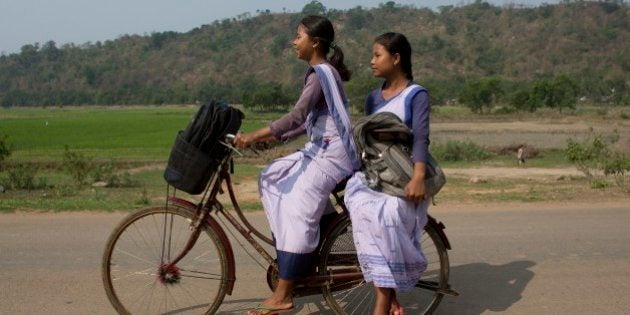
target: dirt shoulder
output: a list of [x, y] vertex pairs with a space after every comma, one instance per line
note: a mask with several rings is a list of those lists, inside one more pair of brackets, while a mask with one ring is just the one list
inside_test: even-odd
[[[435, 205], [430, 207], [430, 213], [438, 218], [441, 213], [453, 213], [460, 212], [464, 213], [477, 212], [497, 212], [525, 210], [530, 211], [577, 210], [582, 210], [594, 208], [601, 209], [625, 209], [630, 211], [630, 197], [625, 199], [621, 198], [620, 199], [592, 202], [575, 201], [561, 202], [553, 201], [531, 202], [480, 202], [474, 203], [454, 201], [448, 201], [440, 200]], [[96, 210], [84, 211], [64, 211], [58, 212], [35, 210], [19, 209], [13, 212], [0, 212], [0, 216], [4, 219], [20, 218], [25, 217], [35, 217], [39, 219], [43, 219], [61, 216], [71, 218], [91, 217], [100, 218], [106, 218], [114, 216], [122, 217], [128, 213], [123, 211], [100, 211]], [[247, 211], [253, 215], [259, 214], [262, 215], [262, 210]]]
[[431, 207], [430, 211], [435, 214], [455, 212], [478, 212], [520, 210], [529, 210], [544, 211], [570, 209], [579, 210], [595, 208], [613, 208], [626, 209], [630, 212], [630, 197], [626, 198], [620, 198], [612, 200], [587, 202], [583, 201], [549, 201], [527, 202], [479, 202], [475, 203], [452, 201], [439, 201], [436, 205]]
[[560, 168], [537, 168], [529, 167], [525, 168], [521, 167], [480, 167], [478, 168], [455, 169], [445, 168], [444, 170], [445, 174], [459, 176], [497, 178], [517, 178], [540, 177], [578, 176], [583, 176], [583, 173], [579, 171], [574, 167]]

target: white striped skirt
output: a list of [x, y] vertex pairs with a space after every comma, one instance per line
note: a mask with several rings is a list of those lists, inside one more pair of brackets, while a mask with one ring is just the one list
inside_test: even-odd
[[426, 259], [420, 247], [420, 241], [424, 227], [427, 222], [427, 212], [430, 201], [425, 200], [417, 204], [408, 200], [372, 190], [362, 182], [363, 173], [357, 171], [348, 182], [344, 199], [349, 211], [353, 227], [353, 237], [364, 277], [367, 282], [373, 282], [375, 287], [392, 288], [404, 291], [410, 289], [416, 284], [427, 265]]

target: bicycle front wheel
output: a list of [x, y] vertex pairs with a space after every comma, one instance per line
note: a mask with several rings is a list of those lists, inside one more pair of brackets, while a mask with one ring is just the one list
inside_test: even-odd
[[195, 219], [195, 214], [185, 208], [170, 206], [143, 209], [126, 217], [113, 232], [106, 245], [102, 262], [102, 276], [106, 293], [114, 308], [121, 314], [212, 314], [218, 309], [225, 295], [227, 284], [227, 261], [224, 247], [214, 231], [205, 224], [197, 242], [187, 255], [174, 266], [164, 267], [181, 252], [188, 241], [191, 231], [191, 224]]
[[[430, 314], [436, 309], [444, 294], [440, 290], [448, 288], [449, 264], [447, 250], [436, 228], [431, 220], [425, 227], [420, 243], [423, 252], [427, 260], [428, 265], [420, 280], [414, 288], [407, 292], [398, 292], [397, 298], [407, 314]], [[329, 283], [321, 289], [329, 307], [337, 314], [368, 314], [372, 313], [375, 300], [374, 286], [362, 279], [346, 282]], [[352, 234], [352, 227], [349, 219], [333, 229], [322, 248], [319, 270], [322, 275], [342, 269], [346, 271], [354, 270], [360, 273], [360, 267]]]

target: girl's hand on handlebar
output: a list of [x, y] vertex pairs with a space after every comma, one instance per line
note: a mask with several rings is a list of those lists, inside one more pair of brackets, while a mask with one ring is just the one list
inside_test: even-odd
[[234, 145], [238, 148], [245, 148], [251, 145], [254, 141], [255, 140], [254, 133], [238, 133], [235, 138], [234, 141]]

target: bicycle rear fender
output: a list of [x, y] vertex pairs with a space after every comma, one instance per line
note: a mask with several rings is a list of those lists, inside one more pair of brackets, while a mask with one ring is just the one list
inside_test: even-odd
[[450, 242], [447, 237], [444, 231], [445, 227], [445, 226], [442, 222], [438, 221], [434, 218], [432, 216], [428, 215], [428, 220], [427, 224], [431, 224], [435, 227], [438, 234], [443, 243], [448, 250], [451, 250], [451, 247]]
[[[222, 228], [214, 218], [210, 215], [208, 215], [206, 221], [210, 228], [214, 230], [223, 246], [224, 246], [227, 260], [227, 284], [226, 293], [231, 296], [234, 285], [236, 279], [235, 274], [235, 262], [233, 250], [230, 243], [229, 239]], [[194, 213], [195, 213], [197, 209], [197, 205], [189, 201], [176, 197], [169, 197], [168, 199], [169, 203], [186, 209]]]

